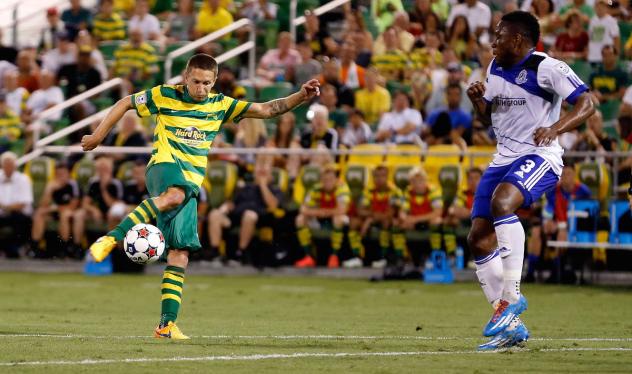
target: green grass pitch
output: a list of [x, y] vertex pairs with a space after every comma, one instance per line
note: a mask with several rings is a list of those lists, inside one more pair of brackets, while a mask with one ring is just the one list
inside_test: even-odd
[[481, 330], [491, 312], [477, 284], [428, 285], [418, 282], [371, 283], [367, 281], [313, 278], [189, 276], [185, 281], [184, 302], [178, 322], [183, 332], [192, 336], [190, 341], [167, 341], [150, 338], [159, 314], [160, 275], [133, 276], [119, 275], [98, 278], [64, 274], [0, 273], [2, 300], [0, 304], [0, 373], [34, 372], [59, 373], [78, 372], [155, 373], [164, 370], [181, 373], [220, 372], [243, 373], [411, 373], [566, 372], [583, 373], [632, 371], [632, 292], [625, 288], [567, 287], [525, 285], [523, 291], [531, 303], [523, 319], [533, 335], [526, 348], [500, 353], [475, 353], [476, 345], [483, 342]]

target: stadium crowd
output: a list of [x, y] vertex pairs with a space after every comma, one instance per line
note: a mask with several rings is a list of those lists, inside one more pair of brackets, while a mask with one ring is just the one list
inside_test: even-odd
[[[221, 264], [251, 263], [265, 265], [284, 263], [304, 267], [319, 265], [351, 267], [411, 263], [418, 267], [429, 250], [444, 250], [452, 257], [463, 247], [475, 188], [490, 157], [463, 157], [465, 151], [494, 151], [495, 133], [476, 119], [465, 91], [471, 82], [484, 80], [491, 59], [494, 29], [503, 13], [521, 8], [537, 15], [543, 32], [537, 50], [563, 60], [589, 85], [599, 103], [599, 112], [579, 129], [558, 139], [567, 151], [597, 151], [597, 156], [569, 159], [557, 189], [521, 216], [529, 227], [529, 276], [542, 260], [551, 258], [544, 243], [547, 238], [567, 239], [569, 200], [594, 199], [600, 203], [599, 215], [607, 219], [609, 198], [624, 198], [631, 177], [632, 155], [615, 160], [607, 152], [629, 150], [632, 139], [632, 87], [628, 87], [632, 53], [632, 6], [628, 0], [526, 0], [522, 1], [474, 0], [356, 0], [318, 17], [312, 10], [326, 1], [299, 1], [299, 9], [306, 19], [294, 38], [288, 31], [288, 1], [256, 0], [100, 0], [96, 9], [83, 8], [80, 0], [70, 0], [69, 8], [46, 10], [46, 20], [37, 45], [13, 46], [0, 43], [0, 149], [2, 161], [0, 176], [0, 225], [16, 230], [4, 249], [7, 256], [16, 257], [22, 247], [36, 257], [67, 256], [81, 258], [89, 241], [117, 222], [148, 195], [144, 185], [145, 156], [119, 154], [96, 157], [79, 155], [35, 159], [21, 172], [16, 169], [16, 156], [32, 150], [35, 127], [46, 135], [111, 105], [119, 93], [109, 92], [77, 104], [42, 123], [35, 120], [45, 110], [114, 77], [124, 78], [127, 93], [163, 83], [165, 54], [245, 17], [255, 22], [257, 39], [257, 77], [246, 77], [245, 54], [222, 64], [215, 88], [218, 93], [249, 101], [263, 101], [282, 96], [315, 76], [322, 84], [320, 97], [311, 105], [301, 107], [271, 123], [253, 119], [225, 124], [213, 145], [226, 153], [211, 155], [207, 180], [199, 196], [199, 234], [206, 246], [200, 257]], [[150, 146], [154, 124], [128, 113], [104, 144], [114, 146]], [[244, 28], [195, 50], [216, 56], [246, 41], [250, 30]], [[339, 151], [361, 149], [376, 152], [370, 156], [291, 152], [303, 149]], [[275, 155], [234, 154], [231, 149], [278, 148]], [[582, 170], [592, 171], [591, 185], [581, 184]], [[76, 132], [61, 145], [75, 144], [83, 133]], [[632, 231], [632, 225], [623, 214], [620, 230]], [[605, 252], [595, 251], [594, 260], [605, 265]], [[452, 158], [433, 157], [433, 151], [454, 153]], [[384, 151], [417, 152], [391, 156]], [[595, 231], [609, 231], [597, 220]], [[616, 179], [619, 189], [607, 185]]]

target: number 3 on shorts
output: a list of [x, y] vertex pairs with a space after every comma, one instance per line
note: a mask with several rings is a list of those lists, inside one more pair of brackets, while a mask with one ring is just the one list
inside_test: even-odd
[[529, 173], [534, 167], [536, 165], [535, 162], [530, 159], [526, 159], [524, 164], [520, 166], [520, 170], [519, 171], [515, 171], [514, 174], [518, 175], [521, 179], [524, 179], [524, 175], [525, 173]]

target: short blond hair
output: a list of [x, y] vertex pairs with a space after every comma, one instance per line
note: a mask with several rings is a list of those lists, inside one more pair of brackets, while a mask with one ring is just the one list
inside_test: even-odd
[[338, 171], [338, 167], [336, 164], [332, 163], [328, 163], [323, 166], [321, 172], [323, 174], [329, 173], [333, 173], [337, 175]]
[[427, 179], [427, 174], [425, 170], [423, 168], [419, 167], [413, 167], [408, 173], [408, 179], [411, 180], [416, 177], [419, 176], [424, 177], [422, 178]]
[[5, 151], [0, 157], [0, 163], [3, 164], [4, 164], [5, 161], [10, 160], [15, 162], [16, 160], [17, 162], [17, 155], [13, 152], [9, 151]]

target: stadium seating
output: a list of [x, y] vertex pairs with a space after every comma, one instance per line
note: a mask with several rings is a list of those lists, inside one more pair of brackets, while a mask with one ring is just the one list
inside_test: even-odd
[[410, 170], [415, 166], [412, 165], [402, 165], [395, 167], [392, 173], [392, 179], [396, 186], [403, 191], [407, 189], [409, 182], [408, 174]]
[[111, 66], [114, 60], [114, 54], [117, 49], [122, 45], [126, 43], [126, 41], [116, 40], [111, 41], [103, 41], [99, 43], [98, 48], [102, 54], [104, 59], [109, 66]]
[[369, 188], [369, 184], [371, 177], [371, 172], [370, 168], [365, 165], [352, 165], [347, 166], [344, 178], [350, 190], [352, 202], [353, 201], [357, 203], [362, 196], [365, 189]]
[[127, 181], [132, 179], [132, 170], [134, 166], [135, 163], [132, 161], [126, 161], [121, 164], [118, 168], [118, 170], [116, 174], [116, 178], [122, 182], [124, 183]]
[[89, 180], [95, 173], [95, 168], [94, 163], [92, 159], [88, 157], [84, 157], [72, 167], [71, 176], [74, 180], [76, 180], [81, 190], [84, 191], [87, 189]]
[[620, 220], [626, 215], [630, 216], [632, 213], [629, 202], [624, 200], [610, 202], [610, 235], [609, 233], [610, 243], [617, 244], [632, 244], [632, 229], [627, 227], [625, 232], [621, 231]]
[[438, 178], [439, 184], [441, 188], [443, 201], [444, 201], [444, 206], [451, 204], [458, 194], [459, 188], [461, 185], [461, 177], [462, 173], [460, 165], [443, 165], [439, 171]]
[[[184, 69], [189, 58], [195, 53], [191, 51], [177, 57], [173, 60], [173, 64], [171, 70], [171, 75], [174, 76], [181, 74]], [[188, 42], [176, 42], [167, 45], [164, 54], [165, 58], [171, 52], [183, 46], [188, 44]], [[165, 72], [162, 72], [163, 77]], [[160, 49], [155, 49], [158, 51]]]
[[299, 173], [295, 181], [293, 191], [293, 199], [295, 204], [300, 207], [303, 202], [305, 198], [305, 195], [309, 189], [319, 182], [320, 174], [320, 167], [311, 165], [309, 165], [302, 168]]
[[601, 201], [605, 201], [610, 194], [610, 175], [606, 165], [594, 162], [595, 163], [582, 163], [577, 168], [577, 174], [579, 181], [585, 184], [590, 188], [592, 196]]
[[34, 199], [34, 204], [37, 206], [44, 192], [47, 183], [53, 179], [54, 173], [55, 163], [53, 159], [48, 157], [39, 157], [30, 161], [25, 165], [24, 172], [26, 175], [30, 177], [32, 183]]
[[412, 144], [400, 144], [398, 145], [391, 145], [387, 147], [388, 154], [387, 152], [386, 156], [385, 161], [387, 165], [391, 169], [396, 166], [401, 165], [419, 165], [421, 162], [422, 153], [422, 149], [420, 146]]
[[586, 61], [582, 60], [576, 60], [569, 64], [569, 66], [577, 75], [584, 82], [590, 86], [589, 79], [592, 72], [592, 68], [590, 64]]
[[[608, 124], [613, 125], [610, 123], [618, 118], [619, 110], [621, 102], [618, 100], [609, 100], [604, 102], [599, 105], [599, 109], [603, 115], [604, 125]], [[608, 126], [611, 127], [613, 126]]]
[[358, 154], [354, 153], [350, 154], [346, 161], [351, 164], [365, 165], [370, 167], [381, 164], [384, 160], [386, 148], [383, 144], [362, 144], [354, 147], [352, 149], [353, 152], [366, 152], [366, 154]]
[[620, 33], [621, 51], [625, 51], [625, 45], [628, 39], [632, 33], [632, 24], [631, 22], [619, 21], [618, 24]]
[[[447, 145], [435, 145], [428, 147], [428, 149], [424, 159], [424, 168], [429, 176], [429, 181], [437, 185], [439, 181], [439, 170], [445, 165], [458, 165], [460, 162], [460, 148], [455, 145], [449, 144]], [[440, 154], [442, 153], [452, 153], [450, 154]]]
[[262, 87], [259, 93], [258, 101], [264, 102], [273, 100], [282, 97], [289, 96], [293, 91], [293, 87], [290, 83], [286, 82], [277, 82], [268, 86]]
[[568, 213], [568, 235], [569, 241], [579, 243], [592, 242], [596, 242], [596, 234], [600, 208], [598, 200], [575, 200], [570, 201]]
[[496, 151], [496, 146], [470, 146], [467, 148], [467, 152], [464, 157], [463, 164], [464, 168], [467, 169], [474, 167], [480, 168], [481, 170], [485, 170], [489, 165], [493, 159], [493, 155]]
[[287, 195], [289, 186], [289, 177], [287, 171], [283, 169], [276, 167], [272, 169], [272, 183], [279, 188], [282, 193]]
[[207, 178], [209, 186], [208, 203], [211, 209], [217, 208], [233, 196], [236, 187], [237, 177], [237, 167], [236, 165], [226, 161], [213, 161], [208, 164], [207, 173]]

